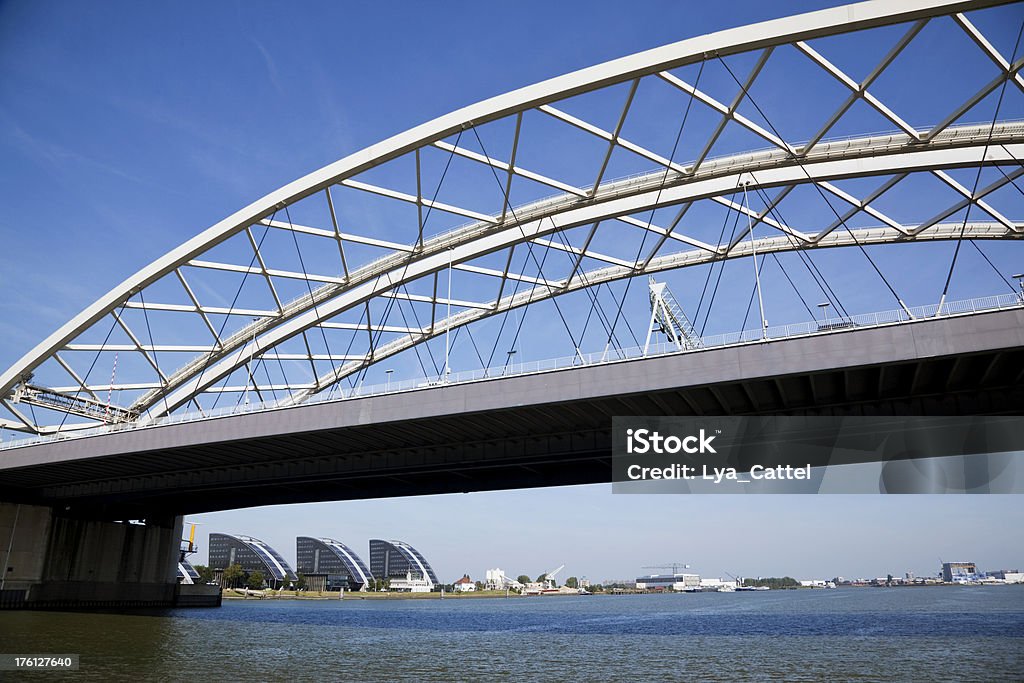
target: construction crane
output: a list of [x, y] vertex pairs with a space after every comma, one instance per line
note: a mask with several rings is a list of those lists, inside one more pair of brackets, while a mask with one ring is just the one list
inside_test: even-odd
[[644, 569], [671, 569], [673, 575], [679, 573], [679, 568], [686, 569], [690, 568], [690, 565], [682, 562], [674, 562], [663, 565], [647, 566], [641, 567]]
[[[178, 574], [180, 582], [184, 584], [194, 584], [201, 577], [188, 560], [187, 556], [196, 552], [196, 547], [194, 542], [195, 534], [195, 528], [198, 523], [192, 522], [191, 528], [186, 547], [181, 547], [179, 551]], [[182, 539], [181, 543], [185, 543], [185, 539]]]
[[649, 295], [651, 311], [651, 318], [644, 349], [645, 356], [649, 348], [652, 332], [664, 333], [679, 351], [700, 348], [702, 343], [698, 335], [666, 283], [657, 282], [652, 275], [649, 280]]
[[181, 551], [188, 554], [194, 554], [196, 551], [196, 547], [194, 541], [195, 537], [196, 527], [199, 523], [193, 522], [188, 522], [191, 526], [188, 542], [187, 548]]
[[555, 587], [554, 577], [563, 569], [564, 569], [565, 565], [563, 564], [557, 568], [548, 572], [544, 573], [542, 580], [545, 585], [545, 589], [554, 589]]

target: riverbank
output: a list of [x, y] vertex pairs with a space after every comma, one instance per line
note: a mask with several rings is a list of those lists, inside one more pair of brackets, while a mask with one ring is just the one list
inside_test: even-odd
[[[582, 594], [570, 593], [551, 593], [540, 595], [523, 595], [513, 592], [486, 590], [463, 593], [457, 592], [447, 592], [443, 594], [436, 592], [419, 593], [379, 591], [345, 591], [342, 596], [336, 591], [305, 591], [285, 590], [281, 591], [267, 590], [257, 591], [242, 589], [225, 589], [222, 594], [223, 600], [298, 600], [302, 601], [359, 600], [379, 601], [400, 600], [482, 599], [598, 596], [653, 595], [672, 594], [672, 591], [625, 589], [619, 589]], [[929, 583], [930, 584], [894, 584], [890, 586], [865, 584], [847, 585], [841, 587], [858, 589], [867, 588], [919, 588], [982, 587], [982, 584]], [[819, 592], [836, 590], [817, 587], [800, 586], [773, 589], [772, 592], [788, 591], [803, 592], [808, 591]], [[1013, 584], [983, 584], [988, 586]]]
[[270, 590], [256, 591], [241, 589], [227, 589], [223, 591], [223, 600], [256, 600], [260, 599], [277, 600], [370, 600], [397, 600], [464, 599], [540, 597], [565, 596], [578, 596], [578, 594], [551, 594], [543, 596], [524, 596], [514, 592], [496, 591], [475, 591], [463, 593], [447, 593], [431, 592], [425, 593], [391, 592], [384, 591], [378, 592], [369, 591], [365, 592], [345, 591], [342, 596], [336, 591], [276, 591]]

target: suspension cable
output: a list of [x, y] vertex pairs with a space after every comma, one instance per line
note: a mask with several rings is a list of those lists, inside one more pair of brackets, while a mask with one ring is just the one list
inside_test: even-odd
[[[141, 303], [148, 336], [152, 350], [154, 362], [156, 366], [158, 378], [158, 382], [163, 386], [165, 382], [160, 366], [158, 358], [158, 354], [152, 333], [148, 316], [148, 311], [143, 294], [144, 288], [139, 290], [140, 303]], [[166, 395], [166, 391], [161, 391], [166, 415], [170, 413]]]
[[[912, 319], [913, 317], [906, 305], [867, 252], [863, 245], [856, 237], [845, 221], [825, 195], [823, 191], [814, 180], [803, 164], [798, 162], [797, 165], [841, 224], [846, 229], [854, 243], [859, 249], [902, 308]], [[746, 97], [751, 103], [779, 140], [784, 139], [758, 105], [750, 93], [746, 90]], [[733, 79], [742, 90], [743, 86], [721, 56], [717, 56], [719, 60]]]
[[[648, 222], [634, 261], [634, 271], [642, 253], [663, 191], [667, 183], [678, 148], [695, 96], [691, 95], [689, 99], [677, 132], [671, 153], [649, 215]], [[615, 319], [612, 324], [612, 330], [614, 331], [621, 316], [630, 287], [635, 277], [627, 277], [623, 293], [617, 307]], [[695, 82], [694, 91], [698, 88], [706, 61], [702, 59]], [[606, 344], [606, 348], [612, 343], [610, 334]]]
[[[705, 295], [716, 265], [720, 265], [724, 267], [725, 258], [717, 258], [711, 260], [705, 281], [694, 316], [694, 324], [699, 319], [703, 306]], [[725, 230], [728, 225], [729, 218], [732, 212], [732, 208], [731, 203], [726, 205], [726, 211], [719, 237], [717, 243], [720, 247], [724, 237]], [[740, 215], [738, 211], [737, 213], [732, 230], [733, 235]], [[732, 235], [729, 239], [731, 243]]]
[[[293, 241], [310, 298], [311, 305], [313, 305], [314, 295], [307, 271], [304, 264], [304, 260], [298, 243], [297, 236], [290, 217], [290, 212], [286, 204], [285, 211]], [[322, 339], [332, 368], [332, 375], [338, 371], [334, 361], [334, 357], [327, 339], [325, 331], [321, 324], [323, 322], [318, 312], [316, 319], [316, 326], [320, 330]], [[314, 371], [313, 382], [315, 388], [319, 381], [319, 375], [316, 370], [315, 360], [312, 363]]]
[[[720, 265], [714, 288], [712, 290], [708, 305], [700, 331], [700, 336], [704, 336], [703, 335], [708, 323], [722, 278], [727, 259], [725, 253], [720, 260]], [[730, 233], [729, 243], [731, 244], [735, 236], [741, 212], [737, 211]], [[719, 240], [719, 245], [722, 245], [721, 236]], [[702, 292], [701, 302], [704, 296]], [[709, 279], [711, 274], [709, 270]], [[726, 219], [728, 219], [728, 212]]]
[[[403, 266], [402, 272], [397, 281], [403, 282], [406, 276], [418, 249], [422, 247], [425, 227], [436, 201], [464, 132], [460, 129], [457, 135], [455, 143], [450, 151], [443, 170], [419, 229], [419, 233], [416, 245]], [[373, 354], [380, 339], [396, 299], [393, 295], [386, 304], [380, 327], [375, 338], [372, 331], [372, 321], [367, 315], [367, 323], [370, 330], [370, 345], [363, 367], [355, 373], [358, 378], [352, 385], [353, 388], [364, 380], [370, 366], [373, 362]]]
[[[981, 175], [1004, 97], [1007, 86], [1012, 75], [1012, 70], [1008, 70], [1002, 83], [988, 134], [978, 166], [961, 227], [945, 281], [936, 315], [941, 315], [943, 306], [946, 299], [971, 210], [976, 202], [976, 195]], [[1024, 28], [1023, 20], [1018, 32], [1012, 54], [1008, 64], [1013, 65]]]
[[[503, 195], [504, 207], [508, 209], [514, 222], [519, 228], [521, 235], [526, 239], [526, 234], [510, 201], [509, 192], [501, 182], [493, 165], [487, 164]], [[551, 298], [557, 313], [571, 341], [579, 352], [575, 339], [556, 298]], [[538, 277], [543, 280], [547, 280], [542, 271], [542, 267], [533, 251], [532, 240], [526, 240], [528, 258], [531, 258], [538, 269]], [[485, 158], [491, 158], [487, 151], [476, 127], [472, 126], [472, 130], [483, 153]], [[545, 258], [551, 248], [549, 246], [545, 252]], [[530, 301], [527, 306], [534, 302]], [[525, 312], [523, 318], [525, 319]]]
[[[810, 254], [806, 253], [795, 237], [785, 230], [780, 230], [794, 249], [801, 261], [816, 284], [829, 303], [835, 306], [837, 311], [846, 317], [850, 317], [848, 312], [818, 267], [814, 262]], [[755, 190], [769, 208], [769, 215], [782, 225], [789, 225], [781, 213], [781, 209], [767, 200], [767, 195], [760, 186], [755, 185]]]
[[[241, 280], [226, 314], [217, 332], [218, 347], [223, 343], [219, 342], [223, 337], [223, 333], [244, 287], [246, 281], [257, 259], [258, 252], [270, 229], [269, 224], [265, 226], [263, 234], [255, 248], [248, 267], [243, 274]], [[205, 373], [216, 354], [211, 352], [204, 361], [195, 384], [198, 393]], [[271, 216], [269, 223], [273, 223], [278, 210], [275, 210]], [[200, 403], [196, 400], [201, 413], [205, 413]], [[214, 408], [220, 396], [214, 399]], [[240, 348], [240, 354], [244, 349], [244, 343]], [[227, 383], [228, 377], [224, 378]]]

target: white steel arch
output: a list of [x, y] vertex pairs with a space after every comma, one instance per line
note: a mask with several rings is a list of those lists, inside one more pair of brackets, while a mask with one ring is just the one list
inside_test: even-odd
[[[47, 363], [61, 367], [73, 381], [70, 388], [51, 383], [55, 393], [86, 401], [101, 422], [157, 417], [194, 402], [197, 396], [262, 357], [282, 361], [281, 344], [302, 338], [306, 353], [286, 353], [284, 360], [308, 360], [315, 380], [312, 389], [295, 387], [288, 400], [299, 401], [367, 365], [453, 328], [534, 301], [619, 278], [746, 255], [830, 246], [950, 239], [1018, 239], [1024, 224], [991, 200], [1024, 174], [1023, 110], [999, 111], [990, 125], [965, 125], [964, 115], [1005, 88], [1024, 94], [1023, 57], [1001, 53], [966, 13], [1009, 3], [1002, 1], [879, 0], [789, 17], [694, 38], [578, 71], [472, 105], [373, 145], [277, 190], [220, 222], [136, 273], [58, 330], [0, 376], [0, 397], [12, 416], [4, 426], [37, 433], [82, 427], [78, 423], [49, 427], [16, 404], [29, 395], [30, 376]], [[912, 125], [871, 90], [929, 23], [950, 22], [993, 69], [973, 92], [948, 110], [935, 112], [926, 127]], [[785, 47], [847, 91], [841, 105], [799, 140], [782, 134], [767, 115], [754, 116], [746, 102], [762, 114], [751, 93], [771, 60]], [[639, 86], [653, 80], [718, 118], [687, 162], [628, 139], [623, 129]], [[517, 162], [525, 115], [539, 115], [607, 147], [591, 184], [577, 185]], [[501, 187], [503, 199], [483, 212], [430, 196], [419, 167], [427, 152], [464, 160]], [[340, 223], [332, 189], [354, 192], [415, 209], [419, 218], [405, 230], [405, 241], [353, 232]], [[812, 44], [818, 39], [896, 25], [904, 26], [900, 37], [864, 79], [854, 79]], [[337, 246], [341, 262], [335, 272], [313, 273], [270, 265], [255, 234], [272, 230], [320, 238]], [[273, 297], [268, 308], [202, 305], [184, 270], [235, 274], [265, 280]], [[103, 386], [67, 358], [81, 352], [133, 354], [152, 371], [149, 378], [117, 384], [118, 391], [136, 392], [124, 405], [104, 404]], [[921, 174], [944, 185], [954, 198], [913, 221], [897, 220], [879, 206], [881, 197]], [[676, 227], [683, 215], [697, 202], [709, 202], [750, 217], [750, 223], [724, 243], [713, 243]], [[156, 342], [124, 320], [128, 311], [178, 313], [199, 318], [210, 335], [202, 341]], [[598, 225], [612, 219], [641, 230], [654, 241], [641, 258], [603, 253], [590, 246]], [[517, 244], [565, 251], [574, 262], [568, 277], [517, 274], [510, 267]], [[814, 188], [836, 216], [811, 227], [786, 224], [773, 209], [798, 188]], [[569, 110], [563, 101], [619, 85], [629, 90], [613, 126], [600, 126]], [[500, 283], [496, 296], [479, 301], [455, 300], [438, 292], [436, 274], [447, 268], [490, 276]], [[431, 307], [430, 326], [371, 321], [371, 300], [426, 297]], [[314, 353], [306, 334], [329, 325], [365, 327], [369, 348], [353, 353]], [[829, 132], [860, 104], [884, 119], [896, 132], [830, 141]], [[393, 189], [366, 178], [372, 171], [398, 159], [415, 159], [416, 192]], [[515, 131], [507, 159], [487, 152], [477, 130], [496, 121], [508, 123]], [[701, 85], [704, 64], [721, 64], [738, 86], [731, 101]], [[248, 264], [217, 261], [207, 255], [234, 237], [247, 238], [255, 254]], [[623, 150], [655, 170], [620, 181], [609, 180], [609, 161]], [[314, 199], [324, 199], [331, 220], [310, 226], [291, 221], [288, 211]], [[715, 154], [730, 130], [738, 130], [769, 146], [766, 151]], [[559, 193], [554, 198], [516, 205], [509, 188], [522, 179]], [[188, 297], [176, 302], [144, 299], [146, 290], [166, 277], [178, 279]], [[431, 210], [470, 220], [466, 226], [431, 237], [424, 232]], [[740, 185], [775, 193], [771, 204], [757, 210], [735, 198]], [[1000, 175], [972, 189], [954, 175], [958, 169], [996, 168]], [[869, 177], [884, 181], [867, 196], [856, 196], [839, 184], [842, 180]], [[663, 226], [635, 215], [663, 207], [678, 207], [678, 217]], [[117, 343], [84, 339], [106, 320], [126, 339]], [[288, 301], [274, 287], [281, 279], [307, 283], [308, 293]], [[384, 255], [358, 264], [345, 256], [352, 244], [385, 251]], [[480, 266], [475, 259], [509, 250], [505, 269]], [[594, 226], [581, 244], [550, 239], [583, 226]], [[738, 78], [723, 59], [745, 55], [753, 65]], [[400, 288], [435, 277], [431, 295], [412, 295]], [[172, 371], [158, 355], [187, 353], [193, 357]], [[331, 322], [365, 306], [366, 323]], [[377, 347], [372, 338], [377, 329], [404, 335]], [[850, 228], [846, 221], [867, 215], [879, 229]], [[956, 224], [963, 209], [977, 209], [985, 219]], [[216, 317], [255, 317], [255, 321], [230, 328]], [[505, 292], [509, 282], [532, 284], [527, 294]], [[750, 232], [763, 225], [774, 235], [752, 242]], [[436, 308], [455, 304], [463, 312], [437, 316]], [[692, 83], [681, 67], [701, 66]], [[330, 373], [318, 372], [317, 361], [331, 362]], [[604, 269], [586, 268], [583, 262], [604, 262]], [[476, 137], [479, 149], [459, 141]], [[686, 250], [664, 253], [666, 244]]]

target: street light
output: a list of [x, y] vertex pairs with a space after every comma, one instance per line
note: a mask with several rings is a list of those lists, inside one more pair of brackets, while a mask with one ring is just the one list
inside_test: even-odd
[[513, 357], [518, 351], [514, 349], [507, 352], [507, 358], [505, 367], [507, 372], [511, 364]]
[[766, 340], [768, 337], [768, 322], [766, 318], [759, 273], [760, 269], [758, 266], [756, 244], [754, 234], [754, 226], [747, 196], [747, 188], [753, 183], [754, 179], [752, 174], [747, 178], [741, 177], [740, 185], [743, 187], [743, 204], [748, 217], [748, 232], [749, 232], [753, 266], [755, 278], [755, 286], [758, 298], [762, 339]]
[[1019, 289], [1020, 290], [1018, 295], [1023, 303], [1024, 301], [1024, 273], [1020, 273], [1010, 276], [1016, 280], [1017, 280]]
[[255, 352], [255, 345], [257, 333], [257, 324], [261, 318], [258, 317], [251, 318], [253, 328], [252, 343], [252, 347], [246, 366], [246, 371], [247, 375], [244, 393], [244, 405], [249, 406], [249, 385], [252, 384], [255, 390], [255, 380], [252, 371], [252, 364]]
[[827, 311], [831, 304], [830, 302], [825, 302], [817, 304], [818, 308], [822, 309], [824, 322], [827, 323], [828, 321], [828, 315]]
[[390, 390], [391, 374], [395, 371], [392, 369], [388, 369], [385, 371], [386, 375], [386, 392], [389, 392]]

